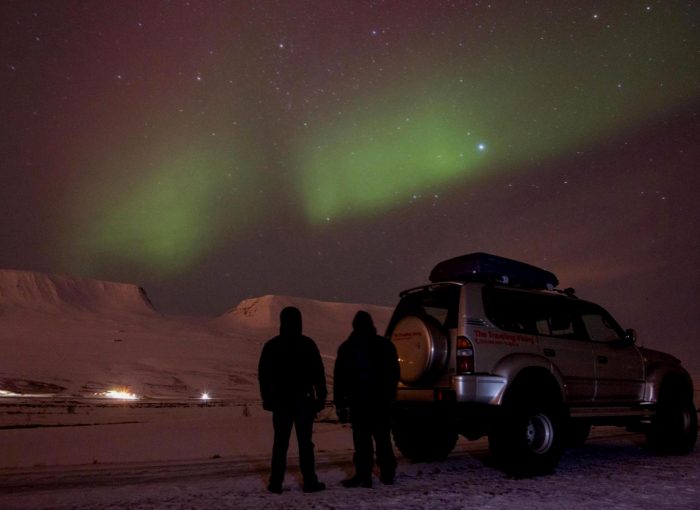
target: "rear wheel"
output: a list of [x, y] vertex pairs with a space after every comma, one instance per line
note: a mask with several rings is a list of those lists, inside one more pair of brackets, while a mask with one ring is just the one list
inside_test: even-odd
[[456, 430], [446, 422], [426, 417], [419, 418], [413, 417], [409, 418], [407, 414], [401, 421], [394, 424], [392, 428], [393, 435], [396, 446], [403, 456], [413, 462], [426, 462], [444, 460], [454, 448], [458, 437]]
[[[504, 403], [503, 414], [495, 425], [489, 437], [490, 448], [498, 465], [507, 472], [517, 476], [534, 476], [552, 473], [557, 466], [563, 450], [563, 418], [564, 414], [562, 406], [556, 398], [528, 397], [522, 391], [519, 397], [511, 398]], [[526, 393], [537, 395], [536, 391]]]

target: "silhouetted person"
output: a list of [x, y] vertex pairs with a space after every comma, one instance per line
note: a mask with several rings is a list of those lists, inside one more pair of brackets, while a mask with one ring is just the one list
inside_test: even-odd
[[376, 446], [377, 464], [380, 470], [380, 480], [386, 484], [393, 484], [397, 464], [391, 444], [390, 429], [390, 403], [395, 399], [400, 371], [396, 349], [391, 341], [384, 337], [377, 335], [371, 316], [365, 311], [359, 311], [352, 322], [353, 330], [349, 337], [338, 349], [334, 372], [334, 398], [339, 420], [343, 422], [351, 421], [353, 434], [355, 475], [341, 483], [346, 487], [372, 487], [373, 439]]
[[280, 313], [280, 334], [270, 340], [264, 345], [259, 362], [258, 372], [263, 408], [273, 413], [274, 440], [268, 491], [281, 494], [286, 467], [286, 459], [292, 427], [296, 429], [299, 453], [299, 463], [304, 482], [303, 488], [304, 492], [315, 492], [325, 489], [325, 484], [319, 482], [315, 471], [314, 446], [312, 439], [313, 422], [316, 414], [324, 407], [327, 394], [324, 369], [319, 351], [314, 341], [302, 334], [302, 317], [300, 311], [293, 307], [286, 307]]

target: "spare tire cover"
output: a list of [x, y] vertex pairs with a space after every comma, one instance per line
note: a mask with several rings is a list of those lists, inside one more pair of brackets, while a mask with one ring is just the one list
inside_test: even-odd
[[406, 384], [414, 384], [420, 382], [436, 371], [443, 368], [447, 359], [447, 340], [445, 336], [440, 330], [439, 325], [429, 318], [422, 318], [417, 316], [409, 315], [399, 320], [391, 335], [391, 339], [396, 347], [400, 365], [400, 380]]

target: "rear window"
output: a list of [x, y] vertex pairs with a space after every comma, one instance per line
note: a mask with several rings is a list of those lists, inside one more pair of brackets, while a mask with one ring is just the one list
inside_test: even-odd
[[449, 329], [457, 327], [459, 306], [459, 299], [461, 286], [455, 285], [446, 286], [428, 287], [419, 291], [411, 292], [403, 297], [397, 307], [392, 320], [392, 326], [402, 317], [409, 315], [424, 316], [426, 315], [432, 317], [444, 327]]

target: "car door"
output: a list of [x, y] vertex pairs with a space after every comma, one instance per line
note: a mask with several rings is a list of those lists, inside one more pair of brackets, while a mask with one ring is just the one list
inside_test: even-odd
[[632, 342], [625, 340], [624, 332], [607, 311], [595, 305], [588, 303], [581, 303], [579, 307], [581, 318], [593, 347], [595, 365], [596, 387], [595, 402], [608, 404], [638, 402], [642, 400], [644, 388], [644, 365], [642, 356], [639, 350]]
[[484, 291], [487, 317], [499, 328], [506, 331], [527, 335], [536, 335], [539, 354], [549, 360], [553, 371], [557, 372], [563, 380], [567, 401], [571, 404], [584, 404], [593, 402], [595, 390], [595, 370], [592, 345], [569, 303], [570, 299], [563, 296], [557, 296], [511, 289], [492, 288]]
[[549, 358], [554, 367], [559, 371], [564, 381], [568, 402], [573, 405], [591, 403], [594, 399], [596, 389], [594, 355], [592, 342], [588, 339], [572, 306], [569, 298], [550, 296], [540, 296], [532, 303], [537, 309], [537, 316], [536, 326], [538, 333], [538, 341], [542, 354]]

